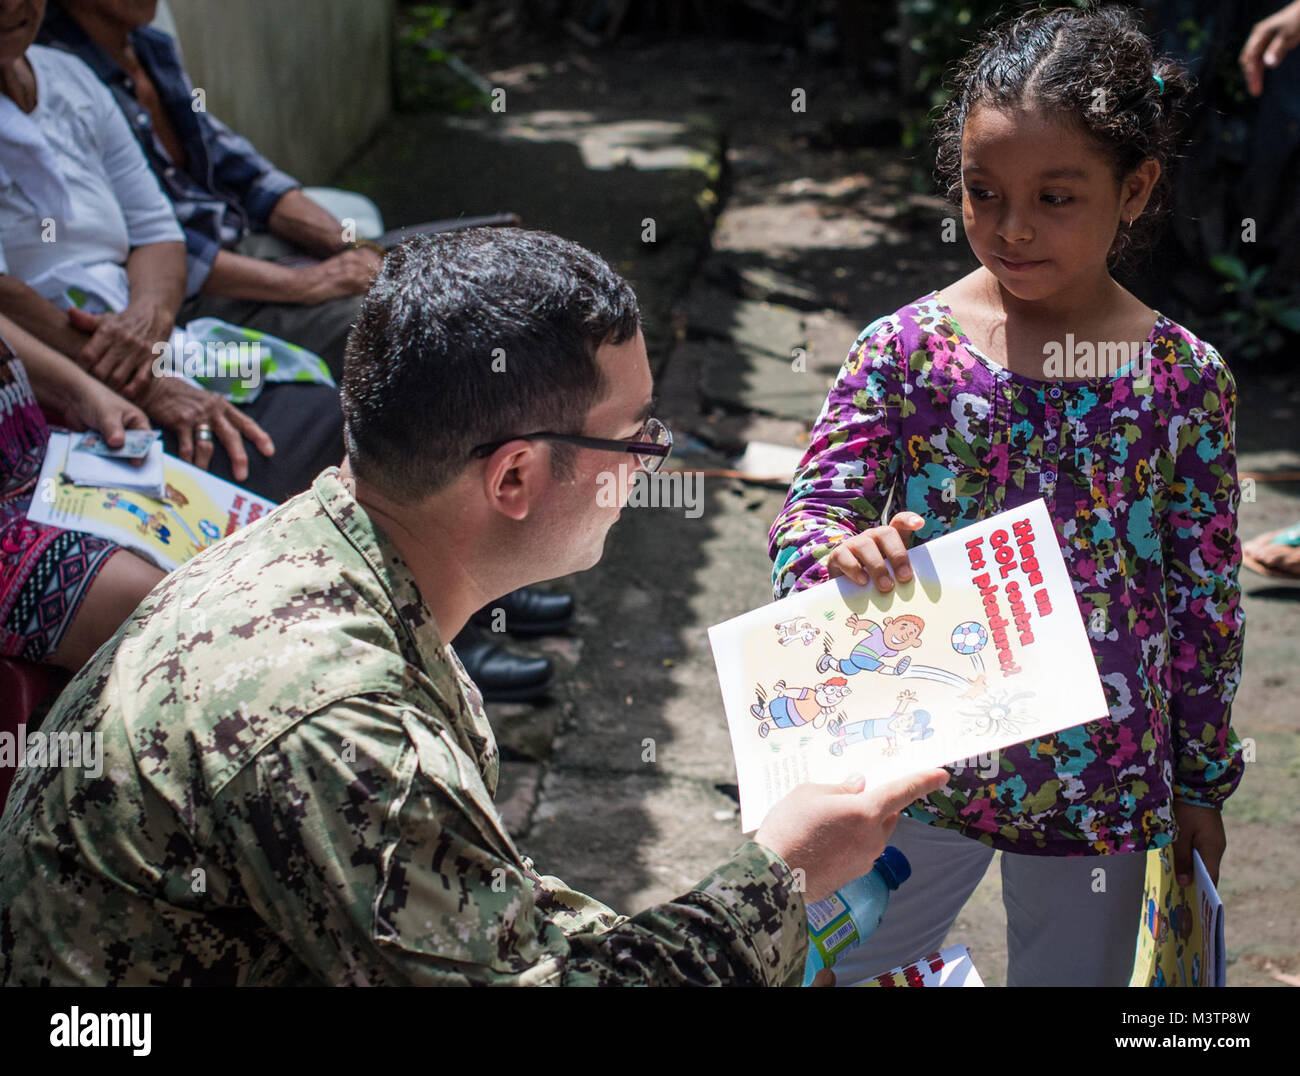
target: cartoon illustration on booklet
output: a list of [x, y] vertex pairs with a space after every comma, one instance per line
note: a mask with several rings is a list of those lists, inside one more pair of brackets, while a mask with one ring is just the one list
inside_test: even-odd
[[1226, 958], [1223, 903], [1198, 852], [1193, 850], [1193, 881], [1187, 886], [1178, 885], [1174, 875], [1172, 847], [1165, 847], [1148, 851], [1141, 925], [1138, 934], [1131, 987], [1181, 986], [1186, 987], [1222, 987], [1226, 985]]
[[1106, 707], [1091, 648], [1049, 517], [1041, 499], [916, 547], [909, 552], [915, 578], [886, 594], [836, 578], [709, 629], [737, 764], [744, 831], [756, 830], [770, 806], [801, 781], [836, 781], [860, 771], [872, 785], [924, 767], [964, 761], [993, 763], [998, 749], [1104, 716]]
[[[52, 431], [35, 495], [27, 513], [29, 520], [103, 536], [136, 551], [165, 570], [171, 570], [227, 535], [274, 509], [274, 503], [162, 452], [162, 444], [155, 440], [151, 448], [159, 473], [158, 487], [154, 492], [116, 485], [108, 474], [96, 485], [76, 485], [67, 473], [74, 435]], [[130, 471], [130, 465], [96, 455], [91, 459]]]

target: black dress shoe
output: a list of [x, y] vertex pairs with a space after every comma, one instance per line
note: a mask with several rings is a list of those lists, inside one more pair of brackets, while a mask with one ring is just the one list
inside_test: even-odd
[[545, 695], [553, 680], [553, 668], [549, 659], [530, 657], [510, 652], [475, 627], [467, 626], [452, 642], [455, 652], [487, 702], [523, 702], [537, 700]]
[[[475, 613], [471, 620], [477, 626], [491, 630], [501, 629], [520, 636], [551, 634], [564, 630], [573, 619], [574, 601], [571, 595], [550, 593], [523, 586]], [[500, 617], [498, 610], [505, 615]]]

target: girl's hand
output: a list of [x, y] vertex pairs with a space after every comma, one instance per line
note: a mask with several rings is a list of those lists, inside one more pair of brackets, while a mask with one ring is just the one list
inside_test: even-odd
[[1199, 852], [1211, 881], [1218, 887], [1221, 858], [1226, 848], [1226, 839], [1220, 810], [1174, 800], [1173, 809], [1178, 831], [1173, 847], [1175, 877], [1180, 885], [1190, 884], [1194, 876], [1192, 856], [1193, 849]]
[[110, 448], [119, 448], [124, 442], [126, 429], [150, 429], [149, 420], [142, 410], [98, 381], [83, 375], [83, 380], [63, 408], [64, 418], [70, 427], [77, 430], [96, 430]]
[[878, 591], [887, 592], [893, 588], [895, 576], [899, 582], [907, 582], [912, 576], [907, 550], [913, 532], [924, 526], [923, 518], [914, 512], [902, 512], [895, 515], [887, 526], [872, 528], [841, 542], [831, 554], [827, 562], [830, 579], [842, 575], [862, 587], [873, 581]]

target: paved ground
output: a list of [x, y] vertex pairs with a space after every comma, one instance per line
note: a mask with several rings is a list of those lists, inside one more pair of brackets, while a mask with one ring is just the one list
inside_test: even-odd
[[[664, 414], [683, 448], [669, 466], [710, 470], [729, 468], [751, 441], [800, 447], [847, 348], [863, 325], [974, 265], [963, 242], [943, 243], [944, 204], [919, 190], [900, 152], [870, 144], [891, 134], [890, 103], [872, 99], [831, 70], [812, 69], [762, 46], [679, 41], [671, 46], [590, 52], [573, 45], [469, 58], [493, 85], [507, 88], [507, 111], [447, 122], [433, 116], [399, 116], [342, 179], [376, 197], [390, 222], [506, 210], [597, 249], [633, 281], [641, 297]], [[559, 584], [580, 597], [579, 621], [572, 635], [539, 643], [563, 671], [553, 701], [541, 707], [494, 707], [490, 713], [503, 743], [503, 808], [513, 830], [538, 864], [626, 912], [681, 893], [739, 843], [734, 766], [706, 634], [706, 627], [771, 599], [765, 536], [785, 489], [706, 475], [694, 508], [626, 510], [597, 569]], [[1300, 843], [1295, 835], [1300, 754], [1300, 679], [1294, 667], [1300, 623], [1300, 587], [1273, 586], [1253, 576], [1246, 581], [1250, 642], [1235, 726], [1255, 742], [1256, 759], [1225, 814], [1230, 844], [1221, 887], [1228, 907], [1229, 983], [1267, 985], [1300, 973]], [[1300, 382], [1239, 372], [1241, 470], [1255, 475], [1300, 470]], [[1004, 982], [1003, 918], [997, 869], [991, 870], [950, 936], [969, 945], [987, 982]], [[1245, 537], [1300, 518], [1300, 482], [1267, 482], [1260, 478], [1240, 518]], [[796, 347], [805, 349], [806, 373], [791, 369]], [[790, 108], [797, 89], [806, 92], [806, 112]]]

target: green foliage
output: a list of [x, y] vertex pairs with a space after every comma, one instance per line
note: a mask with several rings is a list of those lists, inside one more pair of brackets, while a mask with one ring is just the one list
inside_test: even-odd
[[403, 32], [403, 38], [417, 42], [422, 37], [429, 36], [447, 27], [455, 13], [451, 6], [420, 4], [411, 6], [405, 12], [409, 24]]
[[[1193, 117], [1194, 135], [1183, 151], [1213, 165], [1201, 171], [1198, 193], [1220, 210], [1227, 226], [1217, 242], [1210, 239], [1211, 248], [1222, 243], [1217, 253], [1206, 254], [1198, 267], [1201, 277], [1217, 284], [1223, 307], [1212, 316], [1222, 328], [1215, 333], [1226, 353], [1251, 361], [1279, 353], [1289, 345], [1294, 346], [1300, 333], [1300, 314], [1295, 283], [1252, 261], [1267, 258], [1249, 243], [1235, 237], [1230, 223], [1239, 211], [1243, 167], [1248, 169], [1258, 163], [1243, 159], [1242, 147], [1252, 142], [1251, 127], [1259, 105], [1249, 96], [1238, 60], [1238, 40], [1227, 32], [1235, 26], [1222, 10], [1207, 10], [1206, 14], [1181, 18], [1175, 25], [1183, 55], [1205, 58], [1198, 77], [1201, 100]], [[1238, 27], [1243, 35], [1248, 22]], [[1213, 211], [1206, 215], [1217, 219]]]
[[1238, 256], [1219, 254], [1210, 257], [1210, 266], [1222, 279], [1220, 291], [1232, 305], [1219, 316], [1228, 335], [1224, 350], [1231, 354], [1252, 360], [1278, 353], [1300, 333], [1300, 307], [1294, 306], [1289, 298], [1260, 294], [1268, 290], [1268, 266], [1249, 268]]
[[398, 107], [404, 110], [428, 109], [462, 113], [484, 108], [488, 98], [478, 80], [448, 47], [447, 42], [454, 34], [459, 13], [448, 5], [418, 4], [399, 9], [394, 71]]
[[947, 78], [953, 66], [969, 50], [978, 35], [1014, 12], [1038, 5], [1027, 3], [1009, 3], [1005, 0], [899, 0], [900, 23], [905, 32], [903, 66], [906, 84], [901, 88], [907, 97], [903, 119], [902, 146], [909, 150], [923, 148], [928, 142], [934, 118], [951, 96]]
[[1181, 39], [1186, 55], [1197, 57], [1208, 54], [1213, 58], [1198, 79], [1205, 84], [1206, 94], [1219, 107], [1229, 104], [1236, 109], [1250, 101], [1244, 75], [1239, 64], [1236, 49], [1211, 49], [1212, 36], [1210, 27], [1194, 18], [1186, 16], [1177, 23], [1176, 30]]

